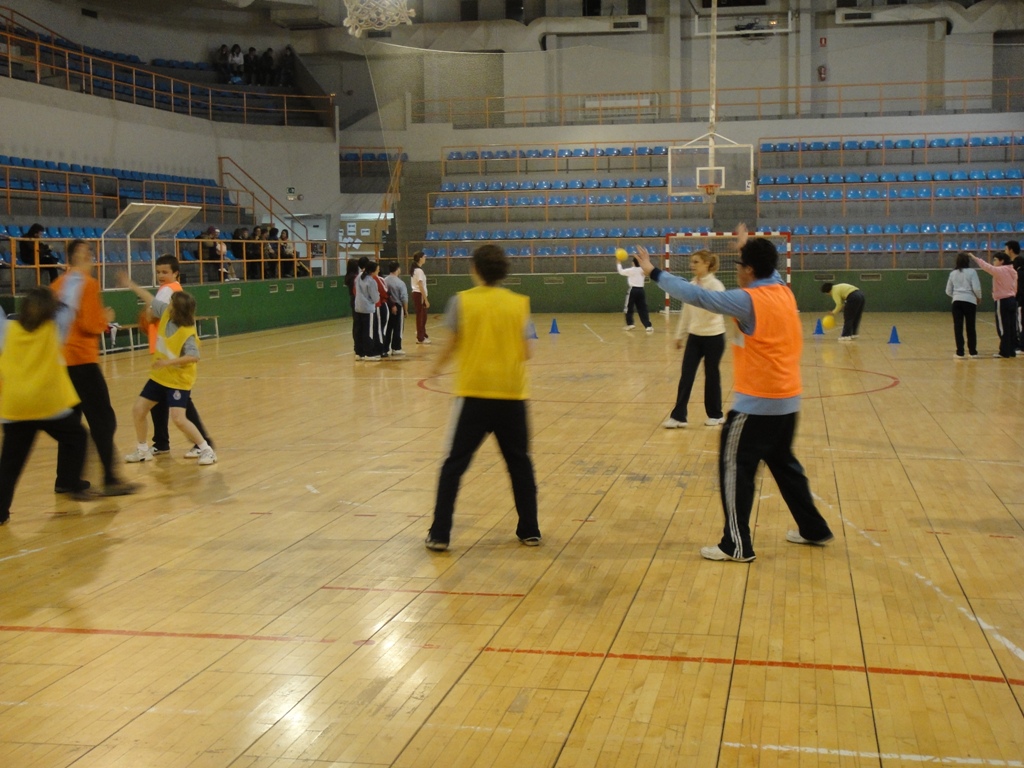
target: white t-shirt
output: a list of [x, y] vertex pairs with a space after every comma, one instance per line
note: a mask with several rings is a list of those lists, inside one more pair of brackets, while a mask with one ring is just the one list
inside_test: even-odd
[[425, 297], [428, 295], [425, 274], [421, 267], [415, 267], [411, 279], [413, 293], [421, 293]]

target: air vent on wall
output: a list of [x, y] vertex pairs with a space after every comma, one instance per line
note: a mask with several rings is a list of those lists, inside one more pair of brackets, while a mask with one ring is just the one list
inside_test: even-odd
[[847, 12], [842, 14], [842, 21], [847, 23], [852, 22], [872, 21], [873, 15], [871, 12], [863, 12], [857, 11], [855, 12]]

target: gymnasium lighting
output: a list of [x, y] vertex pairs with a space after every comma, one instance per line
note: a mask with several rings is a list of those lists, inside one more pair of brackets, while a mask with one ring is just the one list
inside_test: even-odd
[[344, 0], [348, 13], [343, 25], [349, 28], [349, 33], [358, 38], [367, 30], [374, 30], [381, 31], [402, 23], [411, 24], [416, 11], [407, 8], [405, 0]]

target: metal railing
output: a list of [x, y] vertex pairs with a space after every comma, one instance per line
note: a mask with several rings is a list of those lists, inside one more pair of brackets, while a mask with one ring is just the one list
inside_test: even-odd
[[215, 121], [248, 124], [296, 126], [334, 126], [334, 95], [314, 95], [258, 92], [225, 85], [198, 83], [166, 75], [144, 65], [119, 61], [89, 54], [49, 30], [41, 35], [26, 28], [26, 24], [41, 26], [11, 9], [0, 8], [0, 75], [77, 92]]
[[[1015, 112], [1024, 101], [1024, 77], [1001, 78], [852, 84], [839, 84], [717, 89], [717, 120], [911, 115]], [[683, 90], [478, 97], [456, 97], [416, 100], [412, 104], [412, 123], [449, 123], [458, 128], [494, 128], [516, 126], [550, 126], [706, 122], [709, 104], [708, 89]]]

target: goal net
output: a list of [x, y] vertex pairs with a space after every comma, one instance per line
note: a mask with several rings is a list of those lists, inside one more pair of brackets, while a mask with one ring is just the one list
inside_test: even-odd
[[[688, 280], [694, 276], [691, 266], [691, 255], [697, 251], [706, 250], [718, 257], [718, 267], [715, 274], [727, 289], [737, 287], [735, 261], [738, 257], [735, 233], [699, 233], [671, 233], [666, 235], [662, 260], [662, 268]], [[765, 237], [774, 243], [780, 255], [778, 271], [789, 284], [791, 271], [791, 236], [789, 232], [767, 231], [750, 231], [749, 237]], [[664, 312], [679, 312], [683, 308], [680, 301], [665, 294]]]

